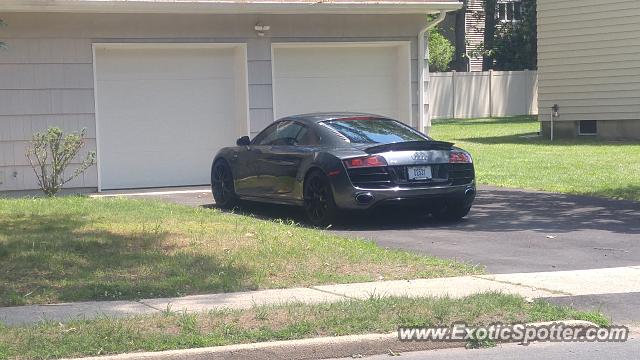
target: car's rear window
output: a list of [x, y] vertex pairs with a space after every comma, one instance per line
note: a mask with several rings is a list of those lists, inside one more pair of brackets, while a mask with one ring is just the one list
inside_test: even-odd
[[358, 119], [341, 119], [324, 121], [322, 124], [336, 131], [345, 138], [352, 143], [372, 144], [373, 143], [390, 143], [410, 141], [423, 141], [429, 139], [408, 126], [394, 120], [375, 118], [360, 118]]

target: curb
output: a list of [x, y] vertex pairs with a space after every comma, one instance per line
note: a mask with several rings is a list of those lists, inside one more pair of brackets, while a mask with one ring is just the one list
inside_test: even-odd
[[[465, 348], [466, 342], [420, 341], [399, 341], [397, 332], [387, 334], [376, 334], [354, 335], [256, 343], [189, 349], [148, 352], [131, 353], [116, 355], [81, 358], [75, 360], [130, 360], [134, 359], [151, 360], [236, 360], [257, 360], [266, 359], [287, 360], [294, 359], [303, 360], [356, 357], [385, 354], [395, 355], [399, 353], [406, 352], [459, 348]], [[598, 325], [587, 321], [570, 320], [561, 322], [567, 325], [579, 327], [589, 327]], [[537, 326], [550, 325], [559, 321], [547, 322], [529, 323], [528, 325]]]
[[134, 359], [151, 360], [220, 360], [259, 360], [266, 359], [287, 360], [294, 359], [303, 360], [366, 356], [383, 354], [392, 352], [394, 353], [454, 348], [464, 348], [466, 343], [440, 342], [402, 342], [398, 340], [398, 336], [396, 332], [389, 334], [375, 334], [343, 336], [257, 343], [190, 349], [153, 352], [130, 353], [118, 355], [83, 358], [81, 360], [130, 360]]

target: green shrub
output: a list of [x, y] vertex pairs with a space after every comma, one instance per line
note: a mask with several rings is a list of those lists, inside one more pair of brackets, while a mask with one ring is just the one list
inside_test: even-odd
[[88, 168], [94, 164], [96, 156], [95, 152], [89, 152], [80, 163], [78, 167], [69, 175], [64, 175], [69, 165], [78, 155], [80, 151], [85, 144], [86, 129], [82, 129], [81, 133], [72, 133], [65, 135], [61, 129], [56, 127], [52, 127], [43, 132], [34, 134], [27, 150], [26, 155], [36, 175], [39, 187], [48, 196], [53, 196], [68, 182], [81, 174]]
[[454, 56], [455, 48], [448, 39], [441, 34], [436, 28], [430, 30], [428, 35], [429, 43], [429, 69], [433, 72], [444, 72], [449, 71]]

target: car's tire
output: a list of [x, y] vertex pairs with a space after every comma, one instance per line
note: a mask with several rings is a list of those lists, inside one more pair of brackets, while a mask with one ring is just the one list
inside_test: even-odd
[[325, 227], [332, 224], [336, 220], [337, 211], [329, 178], [321, 170], [312, 170], [305, 178], [303, 188], [304, 208], [307, 218], [312, 225], [320, 227]]
[[464, 218], [470, 212], [471, 206], [461, 201], [454, 201], [450, 202], [447, 202], [443, 207], [432, 212], [432, 216], [437, 219], [443, 221], [458, 221]]
[[226, 161], [221, 159], [216, 161], [212, 167], [211, 174], [211, 181], [212, 193], [217, 206], [218, 207], [224, 209], [231, 209], [238, 205], [238, 198], [235, 192], [232, 170]]

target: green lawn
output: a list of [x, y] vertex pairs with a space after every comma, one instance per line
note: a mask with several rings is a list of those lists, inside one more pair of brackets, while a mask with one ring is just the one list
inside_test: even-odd
[[404, 279], [454, 276], [482, 272], [482, 269], [453, 261], [418, 255], [410, 252], [384, 249], [371, 242], [349, 239], [318, 230], [304, 228], [292, 223], [269, 221], [208, 209], [198, 209], [156, 201], [123, 199], [94, 199], [83, 197], [62, 197], [49, 199], [0, 199], [0, 306], [91, 300], [134, 299], [300, 286], [335, 283], [362, 282], [384, 279]]
[[512, 323], [577, 319], [590, 321], [603, 326], [608, 325], [608, 320], [599, 313], [578, 311], [541, 302], [528, 303], [519, 297], [492, 293], [476, 295], [462, 299], [443, 299], [373, 298], [363, 301], [347, 301], [330, 304], [309, 305], [297, 303], [277, 306], [263, 306], [241, 311], [214, 311], [206, 313], [179, 313], [167, 312], [157, 315], [118, 319], [107, 318], [89, 321], [76, 321], [68, 324], [46, 323], [24, 327], [0, 327], [0, 358], [31, 359], [41, 359], [90, 355], [101, 355], [140, 351], [155, 351], [269, 341], [340, 335], [393, 332], [400, 326], [438, 326], [462, 321], [470, 325], [488, 325], [495, 322]]
[[539, 128], [538, 122], [533, 117], [513, 117], [509, 118], [459, 120], [439, 120], [435, 121], [430, 135], [439, 140], [451, 141], [471, 152], [474, 158], [479, 183], [510, 187], [525, 188], [567, 193], [591, 195], [623, 199], [640, 200], [640, 142], [607, 142], [589, 138], [584, 138], [573, 140], [558, 140], [552, 143], [548, 140], [537, 138], [527, 138], [522, 136], [535, 134]]

